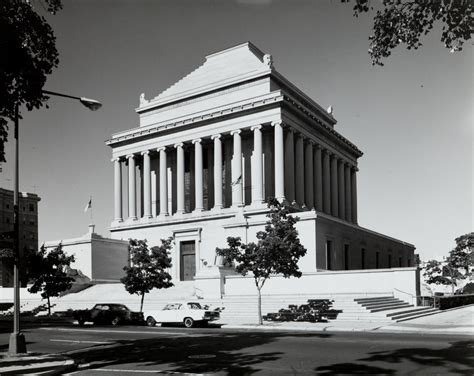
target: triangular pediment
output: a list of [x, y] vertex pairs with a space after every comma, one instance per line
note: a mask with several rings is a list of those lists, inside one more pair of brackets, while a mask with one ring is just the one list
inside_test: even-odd
[[251, 43], [247, 42], [237, 46], [206, 56], [205, 62], [196, 69], [151, 100], [140, 103], [140, 107], [152, 105], [155, 106], [173, 102], [228, 86], [249, 80], [262, 75], [271, 72], [272, 68], [271, 55], [266, 55]]

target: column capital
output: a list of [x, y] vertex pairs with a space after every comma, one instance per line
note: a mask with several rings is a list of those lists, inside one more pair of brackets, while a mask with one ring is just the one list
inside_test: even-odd
[[211, 136], [211, 140], [220, 139], [221, 139], [222, 135], [220, 134], [216, 134]]
[[359, 170], [360, 169], [356, 166], [352, 165], [350, 165], [352, 171], [353, 169], [354, 172], [358, 172]]
[[130, 154], [126, 156], [127, 159], [131, 159], [135, 157], [135, 154]]
[[232, 135], [232, 136], [236, 134], [238, 134], [238, 136], [241, 132], [241, 131], [239, 128], [238, 130], [234, 130], [229, 133]]
[[142, 150], [141, 155], [149, 155], [150, 153], [150, 151], [148, 150], [144, 151], [143, 152]]
[[271, 126], [277, 126], [277, 125], [279, 126], [283, 126], [283, 122], [280, 120], [276, 121], [272, 121], [271, 123]]
[[198, 139], [196, 139], [192, 140], [192, 144], [201, 143], [202, 139], [200, 138]]
[[175, 149], [176, 148], [180, 147], [181, 148], [185, 145], [181, 142], [182, 143], [178, 143], [174, 144]]
[[314, 146], [315, 144], [316, 149], [323, 149], [321, 145], [316, 141], [314, 141]]
[[255, 125], [250, 128], [252, 131], [259, 130], [263, 129], [262, 128], [262, 125], [258, 124], [260, 125]]
[[166, 147], [164, 146], [160, 147], [156, 149], [157, 152], [166, 151]]
[[116, 158], [112, 158], [111, 161], [112, 162], [120, 162], [121, 158], [122, 157], [114, 157]]

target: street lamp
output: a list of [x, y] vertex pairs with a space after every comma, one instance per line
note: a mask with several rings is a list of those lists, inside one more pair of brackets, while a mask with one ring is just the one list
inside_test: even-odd
[[[15, 168], [14, 191], [14, 237], [13, 241], [14, 261], [14, 309], [13, 332], [10, 336], [9, 343], [9, 354], [13, 355], [18, 354], [26, 353], [26, 343], [24, 335], [20, 331], [20, 286], [19, 275], [20, 253], [19, 211], [19, 103], [17, 102], [15, 109], [14, 136], [15, 138]], [[99, 101], [82, 97], [77, 97], [65, 94], [43, 90], [42, 93], [48, 95], [64, 97], [78, 100], [86, 107], [93, 111], [98, 110], [102, 105]]]

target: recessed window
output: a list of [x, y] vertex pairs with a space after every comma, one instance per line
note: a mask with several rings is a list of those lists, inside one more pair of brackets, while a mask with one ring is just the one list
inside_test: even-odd
[[9, 224], [10, 224], [10, 219], [8, 216], [6, 219], [6, 223]]
[[390, 253], [388, 256], [388, 268], [391, 268], [392, 266], [392, 256]]
[[326, 268], [327, 270], [331, 270], [332, 268], [332, 262], [331, 264], [332, 256], [332, 242], [331, 240], [327, 240], [326, 243]]
[[35, 210], [34, 204], [29, 204], [29, 210], [30, 212], [34, 212]]
[[365, 269], [366, 266], [365, 261], [365, 256], [366, 258], [365, 252], [365, 248], [361, 248], [361, 269]]
[[349, 270], [349, 246], [348, 244], [344, 244], [344, 264], [345, 270]]
[[402, 257], [399, 257], [399, 267], [402, 267]]
[[375, 257], [376, 255], [375, 262], [375, 267], [378, 268], [379, 268], [380, 254], [379, 250], [378, 252], [377, 250]]

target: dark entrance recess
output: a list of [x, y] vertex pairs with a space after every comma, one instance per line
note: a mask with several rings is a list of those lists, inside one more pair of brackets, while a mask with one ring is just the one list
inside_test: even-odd
[[193, 280], [195, 275], [196, 268], [195, 255], [195, 241], [186, 241], [184, 242], [180, 242], [180, 280], [182, 281]]

